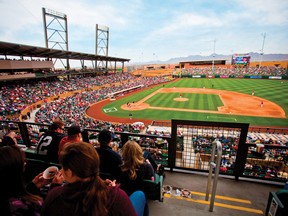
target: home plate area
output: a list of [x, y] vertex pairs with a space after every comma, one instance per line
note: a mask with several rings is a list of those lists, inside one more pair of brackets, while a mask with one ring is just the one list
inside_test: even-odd
[[113, 107], [104, 109], [103, 110], [105, 113], [116, 112], [118, 111], [116, 107]]

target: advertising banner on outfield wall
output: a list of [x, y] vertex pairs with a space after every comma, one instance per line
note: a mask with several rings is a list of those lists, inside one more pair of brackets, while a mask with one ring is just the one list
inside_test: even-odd
[[282, 79], [282, 76], [269, 76], [269, 79]]
[[250, 76], [251, 79], [262, 79], [262, 76]]

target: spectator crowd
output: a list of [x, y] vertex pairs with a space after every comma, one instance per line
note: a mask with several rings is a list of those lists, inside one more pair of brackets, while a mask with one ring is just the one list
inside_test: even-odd
[[[162, 77], [146, 77], [138, 78], [128, 73], [118, 73], [105, 76], [71, 77], [70, 80], [62, 80], [54, 79], [50, 81], [45, 80], [27, 81], [23, 83], [19, 82], [9, 85], [5, 85], [1, 86], [0, 103], [0, 120], [9, 120], [18, 121], [18, 118], [7, 118], [7, 116], [18, 114], [24, 109], [29, 106], [40, 101], [44, 101], [44, 105], [40, 109], [35, 116], [35, 122], [46, 124], [51, 124], [55, 119], [59, 119], [65, 122], [65, 126], [68, 126], [72, 124], [77, 124], [83, 127], [100, 129], [104, 127], [113, 129], [115, 131], [132, 131], [139, 128], [130, 125], [122, 124], [114, 124], [107, 122], [96, 120], [86, 116], [85, 113], [86, 109], [92, 104], [104, 99], [115, 92], [141, 85], [145, 88], [152, 85], [161, 83], [167, 81]], [[68, 92], [73, 92], [79, 90], [83, 90], [64, 98], [59, 97], [59, 95]], [[48, 102], [47, 97], [58, 96], [56, 100]]]
[[260, 76], [264, 75], [269, 76], [280, 76], [287, 75], [286, 68], [281, 67], [271, 66], [253, 67], [221, 67], [215, 66], [213, 70], [211, 66], [207, 67], [199, 67], [185, 68], [181, 69], [181, 72], [180, 72], [182, 76], [187, 75], [185, 76], [192, 75], [190, 76], [197, 75], [208, 75], [231, 76], [242, 76], [249, 75]]

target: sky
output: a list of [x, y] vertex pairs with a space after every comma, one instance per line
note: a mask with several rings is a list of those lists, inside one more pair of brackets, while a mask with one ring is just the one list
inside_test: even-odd
[[149, 0], [48, 0], [0, 0], [0, 41], [36, 46], [45, 47], [45, 41], [42, 8], [50, 9], [67, 15], [68, 25], [68, 44], [71, 51], [95, 54], [96, 32], [96, 24], [109, 27], [109, 48], [108, 55], [111, 56], [131, 59], [131, 62], [166, 61], [172, 58], [185, 57], [192, 55], [208, 56], [214, 53], [223, 55], [238, 53], [261, 52], [263, 47], [264, 54], [288, 54], [288, 0], [282, 0]]

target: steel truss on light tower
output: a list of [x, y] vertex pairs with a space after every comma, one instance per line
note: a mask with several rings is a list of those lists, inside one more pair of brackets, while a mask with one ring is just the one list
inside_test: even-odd
[[[61, 50], [68, 51], [68, 34], [67, 15], [65, 15], [65, 14], [51, 10], [52, 9], [42, 8], [43, 19], [44, 25], [44, 31], [46, 48], [49, 48], [54, 49], [57, 47], [61, 49]], [[61, 58], [60, 60], [62, 64], [67, 70], [70, 69], [69, 58], [67, 58], [66, 61], [66, 66], [63, 62]], [[54, 66], [57, 61], [58, 59], [56, 59], [54, 63]]]
[[261, 51], [260, 49], [261, 53], [260, 52], [261, 57], [260, 55], [259, 70], [261, 68], [262, 60], [263, 62], [264, 48], [265, 40], [266, 36], [266, 32], [262, 34], [263, 38], [263, 41]]
[[[108, 57], [109, 39], [109, 27], [103, 26], [96, 24], [96, 45], [95, 54], [98, 55]], [[108, 71], [108, 60], [103, 60], [105, 59], [96, 61], [96, 69], [104, 69], [106, 74]], [[116, 64], [115, 62], [115, 66], [116, 68]]]

